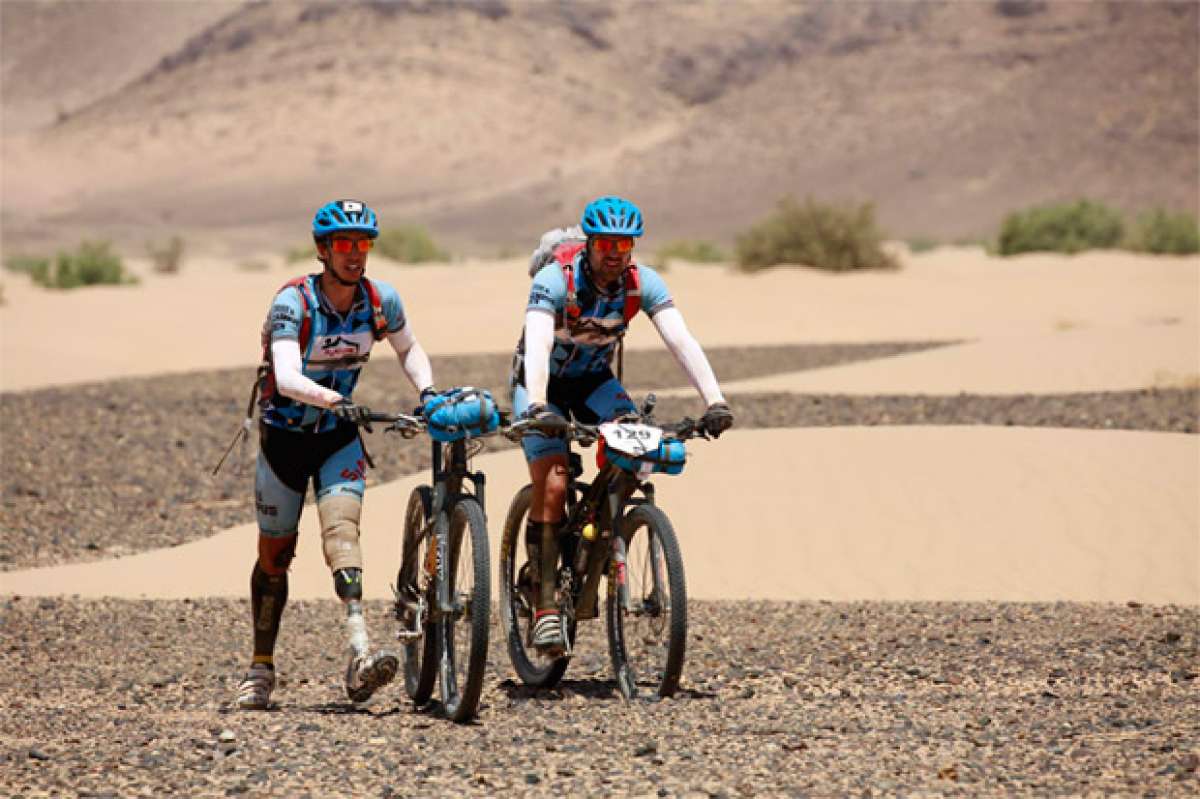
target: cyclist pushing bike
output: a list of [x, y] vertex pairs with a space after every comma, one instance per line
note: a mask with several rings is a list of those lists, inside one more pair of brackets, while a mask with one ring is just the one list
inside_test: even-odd
[[274, 649], [288, 592], [288, 568], [295, 552], [299, 519], [310, 480], [315, 490], [325, 559], [332, 573], [335, 591], [346, 607], [346, 628], [350, 653], [344, 682], [349, 699], [362, 702], [395, 677], [399, 658], [389, 650], [371, 653], [362, 608], [363, 561], [359, 541], [359, 527], [368, 461], [357, 424], [370, 422], [370, 410], [353, 403], [351, 396], [374, 343], [386, 339], [398, 357], [405, 374], [425, 402], [436, 398], [430, 361], [407, 322], [399, 295], [390, 284], [365, 278], [368, 255], [379, 232], [377, 216], [364, 202], [345, 199], [322, 205], [313, 218], [312, 233], [323, 272], [292, 279], [275, 295], [262, 332], [263, 360], [256, 388], [261, 413], [260, 448], [256, 466], [255, 495], [259, 531], [258, 556], [250, 580], [254, 647], [253, 661], [237, 692], [236, 704], [243, 709], [265, 709], [275, 686]]
[[[643, 309], [707, 406], [698, 427], [714, 438], [733, 424], [733, 415], [722, 394], [710, 364], [676, 308], [662, 278], [653, 269], [633, 261], [634, 241], [643, 234], [643, 215], [636, 205], [617, 196], [603, 196], [586, 205], [579, 228], [580, 242], [572, 243], [572, 230], [548, 232], [532, 259], [533, 282], [527, 305], [524, 328], [515, 356], [511, 383], [514, 414], [543, 423], [565, 422], [567, 416], [588, 425], [639, 414], [636, 406], [611, 369], [614, 354], [634, 314]], [[561, 654], [568, 645], [555, 594], [569, 472], [567, 439], [550, 434], [532, 433], [521, 438], [533, 486], [524, 538], [536, 602], [532, 646], [550, 658]]]

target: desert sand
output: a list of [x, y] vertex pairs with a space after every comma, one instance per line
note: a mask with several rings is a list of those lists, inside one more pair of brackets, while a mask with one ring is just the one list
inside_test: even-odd
[[[692, 462], [681, 478], [659, 479], [661, 501], [682, 533], [691, 595], [701, 598], [1200, 602], [1200, 439], [1184, 434], [1006, 428], [887, 427], [734, 431], [718, 442], [696, 442]], [[666, 273], [672, 291], [701, 343], [746, 345], [817, 340], [957, 340], [958, 345], [857, 364], [745, 381], [726, 391], [909, 393], [1096, 391], [1192, 384], [1198, 379], [1197, 312], [1200, 258], [1152, 258], [1116, 253], [992, 260], [978, 250], [950, 249], [910, 258], [898, 272], [846, 276], [782, 267], [750, 276], [719, 268], [681, 265]], [[7, 281], [9, 303], [2, 308], [4, 390], [172, 371], [248, 365], [257, 359], [256, 333], [270, 296], [285, 272], [247, 272], [219, 266], [171, 277], [146, 274], [141, 286], [54, 293]], [[0, 592], [177, 598], [243, 595], [256, 533], [250, 524], [186, 545], [104, 562], [0, 574]], [[408, 268], [373, 262], [372, 275], [398, 284], [418, 335], [431, 353], [495, 352], [514, 338], [527, 278], [519, 261]], [[372, 597], [385, 597], [397, 556], [395, 537], [407, 494], [423, 475], [370, 489], [363, 523]], [[526, 480], [522, 459], [513, 451], [481, 456], [476, 464], [489, 475], [488, 511], [494, 547], [509, 496]], [[294, 597], [327, 597], [331, 591], [311, 510], [306, 514], [291, 589]], [[74, 321], [50, 335], [30, 335], [51, 314]], [[631, 345], [654, 346], [652, 325], [636, 324]], [[181, 309], [194, 315], [196, 324], [181, 324]]]
[[[1194, 500], [1200, 480], [1200, 438], [1181, 434], [971, 427], [885, 427], [739, 431], [692, 447], [692, 461], [681, 477], [656, 479], [660, 500], [679, 534], [692, 598], [735, 599], [1101, 601], [1200, 604], [1200, 508]], [[159, 599], [244, 595], [258, 528], [250, 523], [191, 544], [98, 563], [0, 573], [3, 590], [24, 595], [128, 596]], [[399, 551], [400, 523], [409, 492], [427, 477], [415, 476], [370, 489], [362, 520], [367, 598], [389, 599]], [[494, 564], [508, 501], [527, 480], [520, 454], [512, 450], [478, 457], [473, 466], [488, 475], [487, 506]], [[332, 584], [322, 558], [315, 512], [302, 517], [300, 545], [290, 576], [290, 598], [328, 598]]]
[[[1200, 316], [1200, 258], [1161, 258], [1106, 251], [1076, 257], [1042, 254], [1007, 259], [991, 258], [978, 248], [948, 248], [908, 258], [899, 272], [840, 275], [804, 268], [779, 267], [748, 275], [720, 266], [675, 265], [665, 273], [669, 289], [696, 337], [705, 346], [818, 342], [1000, 340], [1001, 352], [988, 345], [987, 358], [1006, 357], [1002, 364], [978, 363], [973, 369], [997, 375], [990, 385], [1029, 391], [1010, 367], [1023, 359], [1031, 366], [1042, 359], [1043, 341], [1023, 337], [1089, 331], [1100, 337], [1062, 353], [1090, 375], [1081, 390], [1106, 383], [1103, 370], [1114, 369], [1113, 388], [1126, 387], [1126, 356], [1111, 365], [1108, 349], [1164, 345], [1164, 352], [1135, 353], [1162, 360], [1145, 364], [1149, 379], [1157, 371], [1189, 377], [1200, 371], [1196, 358], [1195, 326]], [[257, 335], [274, 291], [291, 275], [316, 270], [316, 262], [283, 267], [275, 254], [275, 268], [264, 272], [242, 271], [223, 261], [198, 260], [177, 276], [154, 275], [143, 262], [132, 262], [143, 282], [137, 287], [98, 287], [68, 292], [39, 291], [20, 276], [5, 278], [6, 305], [0, 307], [0, 388], [7, 391], [122, 377], [251, 365], [260, 358]], [[416, 335], [430, 353], [447, 354], [507, 351], [517, 342], [529, 281], [524, 260], [405, 267], [375, 259], [369, 274], [397, 286]], [[630, 349], [662, 346], [651, 324], [635, 323], [628, 338]], [[49, 335], [40, 334], [48, 319], [67, 319]], [[1119, 330], [1134, 329], [1132, 344]], [[925, 372], [918, 380], [938, 379]]]

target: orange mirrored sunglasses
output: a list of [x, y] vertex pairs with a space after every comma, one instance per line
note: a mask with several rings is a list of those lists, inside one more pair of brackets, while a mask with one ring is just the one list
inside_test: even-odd
[[622, 254], [630, 252], [633, 248], [635, 243], [633, 237], [608, 237], [598, 236], [593, 238], [594, 245], [598, 252], [603, 253], [607, 253], [613, 249]]
[[374, 245], [374, 240], [369, 238], [358, 239], [340, 238], [331, 238], [331, 249], [337, 253], [346, 254], [357, 248], [359, 252], [366, 253], [370, 251]]

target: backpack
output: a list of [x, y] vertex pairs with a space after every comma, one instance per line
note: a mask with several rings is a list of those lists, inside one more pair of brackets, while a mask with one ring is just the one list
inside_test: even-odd
[[[261, 335], [262, 355], [251, 389], [244, 420], [240, 429], [212, 471], [215, 476], [230, 453], [244, 436], [248, 436], [252, 429], [255, 405], [264, 407], [269, 399], [276, 392], [275, 380], [270, 358], [270, 326], [265, 324]], [[316, 275], [297, 276], [288, 281], [277, 290], [276, 297], [291, 288], [296, 289], [302, 299], [303, 315], [298, 340], [302, 358], [311, 340], [312, 314], [316, 304], [315, 298], [310, 298], [307, 279]], [[372, 309], [372, 334], [375, 341], [380, 341], [387, 336], [387, 322], [382, 307], [381, 295], [372, 282], [364, 276], [360, 280]], [[364, 454], [370, 466], [374, 465], [363, 441]]]
[[[566, 288], [566, 297], [564, 311], [564, 323], [569, 332], [580, 318], [581, 312], [576, 293], [573, 266], [575, 258], [586, 245], [586, 238], [578, 225], [568, 228], [554, 229], [544, 234], [531, 259], [529, 272], [531, 277], [552, 261], [558, 264], [562, 271]], [[627, 326], [641, 308], [640, 276], [636, 262], [632, 262], [622, 275], [625, 298], [623, 318]], [[618, 340], [617, 355], [618, 366], [617, 379], [621, 380], [623, 369], [623, 336]]]
[[[262, 351], [262, 360], [259, 366], [251, 396], [248, 417], [252, 416], [252, 407], [256, 403], [263, 407], [275, 391], [275, 382], [270, 360], [270, 329], [265, 326], [261, 335]], [[287, 281], [276, 293], [276, 297], [290, 288], [295, 288], [301, 297], [303, 306], [303, 315], [298, 340], [302, 358], [311, 340], [312, 313], [316, 305], [315, 297], [311, 298], [307, 284], [309, 276], [300, 276]], [[360, 280], [372, 308], [372, 333], [374, 341], [380, 341], [387, 336], [387, 322], [382, 307], [381, 297], [376, 286], [364, 275]]]

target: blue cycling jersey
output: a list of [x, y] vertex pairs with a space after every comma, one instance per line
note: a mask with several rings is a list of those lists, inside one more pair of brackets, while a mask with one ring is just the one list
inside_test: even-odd
[[[564, 315], [567, 287], [561, 266], [554, 262], [544, 267], [534, 276], [526, 310], [546, 311], [555, 315], [555, 339], [550, 358], [549, 373], [551, 377], [575, 377], [602, 372], [609, 367], [618, 341], [624, 334], [628, 326], [624, 318], [625, 293], [623, 284], [614, 293], [604, 293], [593, 286], [586, 276], [583, 266], [586, 251], [580, 251], [573, 263], [577, 300], [581, 312], [578, 321], [567, 330]], [[650, 317], [674, 305], [663, 279], [650, 267], [638, 265], [642, 308]], [[523, 355], [524, 343], [523, 336], [518, 352]]]
[[[335, 310], [319, 287], [319, 275], [309, 275], [301, 286], [284, 289], [274, 299], [265, 323], [270, 343], [287, 340], [298, 340], [306, 305], [299, 292], [304, 290], [311, 317], [311, 329], [307, 345], [301, 353], [303, 375], [349, 399], [359, 378], [362, 365], [367, 361], [374, 341], [373, 310], [363, 287], [359, 285], [352, 307], [344, 315]], [[296, 401], [276, 391], [263, 397], [262, 418], [265, 423], [276, 427], [307, 432], [326, 432], [334, 429], [338, 420], [324, 409]], [[406, 323], [402, 302], [396, 290], [388, 283], [372, 280], [379, 296], [389, 335], [402, 330]]]

